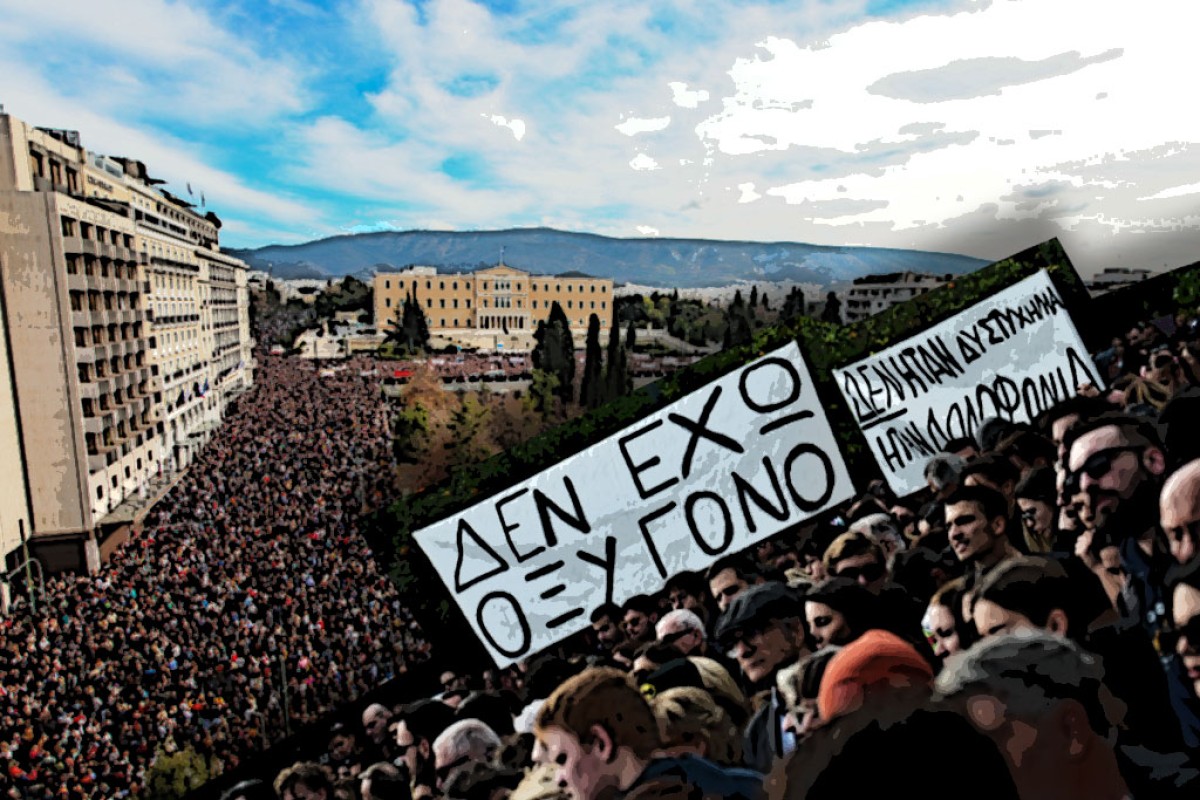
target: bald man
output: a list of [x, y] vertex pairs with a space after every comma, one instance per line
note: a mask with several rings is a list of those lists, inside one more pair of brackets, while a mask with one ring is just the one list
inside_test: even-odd
[[1185, 564], [1194, 559], [1200, 551], [1200, 458], [1186, 463], [1172, 474], [1164, 484], [1160, 497], [1160, 524], [1167, 537], [1171, 554], [1178, 563]]

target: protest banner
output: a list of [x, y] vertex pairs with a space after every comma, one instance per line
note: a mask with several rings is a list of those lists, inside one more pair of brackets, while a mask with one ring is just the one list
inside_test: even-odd
[[834, 377], [892, 490], [902, 497], [925, 487], [923, 469], [929, 457], [939, 452], [950, 439], [974, 435], [981, 422], [994, 416], [1026, 423], [1055, 404], [1075, 394], [1080, 383], [1103, 384], [1050, 276], [1043, 269], [939, 324], [852, 365], [834, 370]]
[[854, 487], [798, 346], [794, 342], [749, 363], [530, 478], [413, 534], [416, 540], [486, 649], [501, 669], [589, 625], [589, 613], [606, 601], [620, 603], [637, 594], [656, 592], [674, 573], [702, 570], [717, 560], [798, 524], [852, 496]]

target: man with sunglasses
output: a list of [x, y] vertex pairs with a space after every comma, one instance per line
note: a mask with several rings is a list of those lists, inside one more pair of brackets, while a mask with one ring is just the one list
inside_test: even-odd
[[690, 655], [703, 656], [707, 654], [706, 634], [703, 621], [694, 613], [686, 609], [678, 609], [667, 613], [658, 622], [655, 629], [658, 643], [672, 647], [685, 657]]
[[1161, 645], [1161, 636], [1169, 626], [1165, 580], [1173, 561], [1166, 543], [1158, 532], [1158, 502], [1167, 464], [1166, 455], [1156, 429], [1140, 417], [1111, 413], [1081, 422], [1069, 432], [1064, 443], [1069, 484], [1073, 484], [1081, 523], [1094, 542], [1111, 543], [1118, 548], [1127, 577], [1118, 596], [1118, 609], [1125, 619], [1140, 623], [1157, 646], [1167, 676], [1172, 706], [1180, 720], [1187, 747], [1200, 747], [1200, 712], [1176, 654]]

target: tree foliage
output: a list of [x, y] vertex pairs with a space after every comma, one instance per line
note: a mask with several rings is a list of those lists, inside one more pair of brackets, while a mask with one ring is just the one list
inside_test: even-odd
[[581, 403], [588, 408], [595, 408], [602, 404], [605, 398], [602, 361], [603, 353], [599, 339], [600, 331], [600, 319], [594, 312], [590, 317], [585, 346], [585, 355], [584, 372], [581, 385]]
[[554, 301], [548, 319], [539, 322], [534, 334], [536, 344], [532, 354], [533, 363], [535, 370], [542, 370], [551, 374], [557, 379], [556, 394], [564, 403], [570, 403], [573, 397], [575, 370], [574, 342], [571, 333], [568, 319], [559, 303]]
[[428, 349], [430, 336], [428, 322], [414, 292], [408, 292], [401, 306], [396, 309], [393, 319], [388, 321], [388, 328], [384, 331], [385, 343], [393, 343], [398, 349], [407, 354], [423, 352]]
[[221, 772], [219, 763], [211, 763], [189, 746], [172, 752], [160, 747], [151, 766], [145, 775], [145, 796], [150, 800], [178, 800], [199, 787]]

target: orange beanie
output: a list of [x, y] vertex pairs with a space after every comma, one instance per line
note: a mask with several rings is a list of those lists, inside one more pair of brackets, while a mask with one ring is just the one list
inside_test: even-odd
[[879, 689], [900, 688], [931, 685], [934, 677], [931, 667], [912, 645], [892, 633], [877, 629], [868, 631], [853, 642], [842, 648], [829, 662], [818, 691], [818, 706], [821, 719], [828, 721], [852, 712], [862, 704], [868, 692]]

